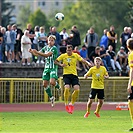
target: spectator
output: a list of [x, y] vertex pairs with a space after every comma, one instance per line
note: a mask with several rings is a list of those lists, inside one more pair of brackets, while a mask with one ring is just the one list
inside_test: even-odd
[[131, 38], [131, 34], [128, 33], [128, 27], [124, 27], [124, 33], [123, 31], [120, 37], [120, 44], [125, 48], [125, 52], [128, 53], [128, 50], [126, 45], [126, 41], [130, 38]]
[[2, 62], [7, 62], [7, 54], [5, 48], [6, 50], [5, 46], [6, 48], [6, 37], [7, 39], [6, 33], [6, 29], [7, 28], [3, 27], [1, 28], [1, 32], [3, 35], [2, 48]]
[[[33, 43], [34, 38], [36, 35], [35, 36], [35, 32], [32, 28], [32, 26], [29, 22], [29, 24], [27, 24], [27, 30], [29, 31], [29, 35], [28, 35], [32, 43], [31, 46], [34, 50], [35, 49], [35, 45]], [[32, 56], [32, 61], [35, 62], [36, 62], [36, 58], [33, 54]]]
[[52, 30], [53, 26], [51, 26], [50, 25], [49, 30], [47, 37], [50, 37], [48, 36], [52, 35]]
[[128, 32], [131, 36], [132, 38], [132, 28], [130, 27], [126, 27], [128, 28]]
[[[35, 26], [34, 29], [34, 35], [35, 35], [32, 43], [32, 47], [37, 50], [38, 50], [38, 44], [39, 46], [38, 42], [38, 38], [39, 30], [39, 26]], [[37, 56], [32, 55], [33, 62], [36, 62], [37, 64]]]
[[116, 51], [116, 47], [117, 39], [117, 34], [115, 33], [115, 29], [113, 25], [111, 26], [110, 27], [110, 31], [107, 32], [108, 42], [108, 47], [110, 44], [113, 48], [113, 51]]
[[108, 47], [108, 40], [107, 33], [108, 29], [104, 29], [103, 33], [104, 33], [100, 40], [100, 46], [104, 45], [104, 46], [107, 51]]
[[15, 49], [14, 47], [15, 51], [15, 62], [20, 62], [21, 58], [22, 58], [21, 51], [21, 38], [23, 34], [22, 30], [19, 28], [18, 29], [16, 24], [14, 24], [13, 26], [12, 24], [12, 28], [16, 33], [16, 38]]
[[52, 27], [52, 33], [50, 33], [56, 37], [55, 43], [55, 47], [56, 46], [58, 50], [58, 54], [60, 54], [60, 50], [61, 38], [60, 34], [58, 33], [56, 27], [54, 27], [56, 26]]
[[3, 59], [2, 49], [3, 39], [3, 35], [1, 31], [2, 26], [1, 28], [0, 26], [0, 65], [2, 63]]
[[118, 61], [120, 64], [121, 68], [125, 69], [127, 64], [127, 55], [125, 51], [124, 52], [125, 48], [121, 46], [119, 51], [117, 53], [117, 57], [116, 57]]
[[73, 25], [71, 31], [70, 29], [70, 34], [68, 40], [68, 44], [71, 44], [73, 47], [73, 49], [77, 46], [81, 45], [81, 42], [80, 33], [76, 25]]
[[64, 29], [60, 32], [61, 39], [61, 43], [60, 50], [60, 55], [62, 53], [66, 53], [66, 48], [69, 35], [68, 34], [66, 31], [66, 28], [62, 28]]
[[[79, 56], [80, 54], [78, 47], [79, 46], [76, 46], [73, 51], [73, 53], [77, 53]], [[77, 70], [83, 70], [80, 68], [80, 64], [78, 60], [77, 62]]]
[[42, 26], [41, 25], [38, 35], [39, 47], [43, 48], [43, 47], [47, 45], [47, 35], [45, 31], [45, 28]]
[[102, 60], [105, 67], [106, 67], [107, 71], [109, 71], [109, 67], [111, 67], [111, 59], [110, 55], [106, 52], [104, 45], [102, 45], [100, 49], [100, 56]]
[[30, 64], [30, 60], [32, 56], [30, 52], [27, 50], [31, 49], [31, 45], [32, 43], [29, 37], [30, 35], [29, 36], [29, 32], [30, 31], [26, 30], [25, 29], [24, 34], [21, 39], [21, 43], [22, 57], [22, 65], [25, 66], [26, 65], [26, 61], [27, 59], [27, 63], [28, 67]]
[[12, 30], [12, 26], [10, 25], [7, 26], [6, 37], [7, 35], [6, 40], [6, 45], [7, 59], [8, 62], [14, 62], [15, 57], [14, 52], [14, 46], [16, 42], [16, 35], [15, 31]]
[[[84, 60], [85, 60], [91, 63], [93, 67], [93, 62], [91, 61], [90, 60], [87, 55], [87, 50], [85, 45], [84, 44], [80, 50], [79, 49], [80, 55]], [[82, 63], [83, 68], [86, 72], [90, 69], [89, 68], [86, 64]]]
[[[45, 46], [47, 45], [47, 33], [46, 35], [44, 27], [40, 27], [40, 30], [38, 34], [38, 39], [39, 43], [38, 46], [38, 50], [40, 50]], [[38, 56], [38, 59], [36, 63], [38, 64], [39, 63], [44, 64], [44, 57], [40, 56]]]
[[60, 32], [61, 38], [62, 41], [66, 41], [66, 43], [69, 36], [67, 32], [66, 33], [66, 28], [62, 28], [64, 29]]
[[115, 70], [116, 72], [116, 66], [119, 71], [119, 76], [121, 76], [122, 69], [119, 63], [116, 59], [116, 54], [113, 50], [113, 47], [110, 45], [108, 48], [107, 53], [110, 55], [111, 59], [111, 66], [114, 72]]
[[91, 52], [89, 59], [94, 63], [95, 56], [96, 57], [100, 57], [100, 48], [101, 47], [97, 46], [94, 51]]
[[76, 46], [73, 51], [73, 52], [78, 54], [79, 56], [80, 54], [78, 47], [79, 46]]
[[90, 29], [89, 29], [87, 34], [86, 35], [85, 40], [85, 44], [87, 48], [88, 57], [90, 58], [90, 55], [92, 51], [95, 51], [95, 49], [98, 44], [98, 37], [97, 33], [94, 32], [94, 28], [90, 27]]

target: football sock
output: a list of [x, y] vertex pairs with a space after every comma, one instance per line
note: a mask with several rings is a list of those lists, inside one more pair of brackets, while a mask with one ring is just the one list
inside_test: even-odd
[[133, 102], [132, 102], [129, 100], [128, 102], [129, 110], [132, 122], [133, 125]]
[[102, 104], [98, 103], [97, 106], [96, 111], [94, 112], [99, 113], [100, 110], [102, 106]]
[[59, 84], [58, 83], [57, 81], [55, 87], [55, 88], [59, 90], [60, 88]]
[[87, 103], [87, 112], [90, 113], [91, 104]]
[[49, 87], [45, 88], [44, 89], [50, 98], [52, 97], [52, 95], [50, 87], [48, 86]]
[[71, 90], [69, 88], [65, 88], [64, 95], [64, 99], [65, 105], [68, 105], [69, 96], [70, 94], [69, 90]]
[[76, 101], [79, 94], [79, 89], [75, 90], [74, 91], [72, 94], [71, 102], [72, 104], [73, 105]]

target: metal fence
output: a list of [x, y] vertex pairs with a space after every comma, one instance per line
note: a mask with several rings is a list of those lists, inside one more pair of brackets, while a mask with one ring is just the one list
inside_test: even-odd
[[[47, 102], [49, 101], [48, 97], [43, 88], [42, 83], [42, 79], [34, 78], [0, 78], [0, 103], [22, 103], [41, 102]], [[105, 80], [105, 101], [114, 101], [112, 102], [119, 101], [127, 101], [127, 90], [126, 90], [128, 82], [129, 77], [110, 77], [109, 79]], [[80, 102], [87, 102], [91, 84], [91, 78], [85, 79], [82, 77], [80, 77], [80, 92], [78, 100]], [[60, 101], [64, 100], [63, 97], [64, 89], [63, 84], [63, 80], [61, 76], [59, 79], [59, 83], [61, 87], [61, 91], [59, 93], [56, 89], [52, 89], [52, 92], [56, 98], [56, 101]], [[71, 88], [71, 92], [73, 91]]]

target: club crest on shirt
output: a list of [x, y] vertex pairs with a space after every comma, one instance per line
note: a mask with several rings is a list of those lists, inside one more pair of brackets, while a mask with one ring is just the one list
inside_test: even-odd
[[100, 74], [98, 73], [97, 72], [96, 77], [100, 77]]
[[71, 58], [67, 58], [67, 62], [71, 62]]

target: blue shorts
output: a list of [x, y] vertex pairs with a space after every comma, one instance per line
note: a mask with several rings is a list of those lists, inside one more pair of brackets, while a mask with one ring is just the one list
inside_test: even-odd
[[6, 48], [5, 46], [6, 50], [7, 51], [12, 50], [10, 51], [14, 52], [14, 44], [12, 43], [6, 43]]

